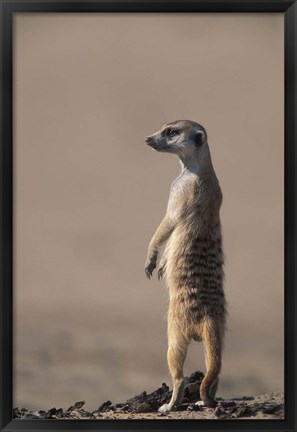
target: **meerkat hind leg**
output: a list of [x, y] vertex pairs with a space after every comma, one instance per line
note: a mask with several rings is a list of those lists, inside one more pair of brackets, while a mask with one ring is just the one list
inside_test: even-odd
[[171, 411], [173, 408], [178, 406], [181, 402], [183, 397], [184, 391], [184, 384], [183, 367], [187, 353], [189, 343], [188, 339], [176, 337], [176, 335], [170, 335], [169, 331], [169, 341], [167, 355], [168, 365], [169, 369], [173, 382], [173, 389], [172, 396], [170, 402], [161, 406], [158, 411], [164, 413]]

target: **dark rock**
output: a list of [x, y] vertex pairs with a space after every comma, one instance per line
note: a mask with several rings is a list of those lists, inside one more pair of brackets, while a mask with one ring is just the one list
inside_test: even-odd
[[45, 418], [48, 419], [52, 418], [56, 418], [57, 409], [55, 408], [51, 408], [46, 414]]
[[113, 411], [116, 413], [124, 413], [125, 412], [123, 408], [119, 407], [116, 408], [115, 406]]
[[91, 412], [86, 411], [82, 409], [83, 410], [79, 410], [79, 414], [81, 418], [89, 418], [91, 416]]
[[273, 414], [278, 410], [280, 409], [280, 405], [272, 404], [267, 404], [262, 407], [262, 412], [266, 414]]
[[13, 409], [13, 418], [21, 418], [22, 414], [21, 416], [21, 412], [18, 407], [14, 408]]
[[202, 409], [202, 407], [198, 405], [197, 405], [194, 403], [190, 404], [189, 404], [187, 408], [187, 410], [192, 411], [201, 411]]
[[213, 413], [213, 416], [216, 418], [222, 419], [227, 417], [227, 414], [224, 408], [220, 405], [218, 405], [215, 409]]
[[75, 406], [71, 406], [66, 410], [69, 412], [73, 411], [73, 410], [82, 408], [83, 404], [84, 406], [86, 402], [84, 401], [81, 401], [77, 402], [73, 405]]
[[238, 417], [242, 417], [246, 416], [251, 413], [249, 409], [246, 405], [242, 405], [238, 407], [233, 411], [234, 416], [238, 418]]
[[166, 403], [170, 400], [172, 392], [170, 391], [168, 386], [164, 382], [161, 387], [149, 394], [145, 391], [136, 396], [132, 398], [127, 400], [124, 406], [125, 407], [125, 411], [138, 413], [139, 412], [150, 412], [157, 411], [162, 404]]
[[188, 383], [190, 384], [186, 385], [186, 389], [187, 393], [191, 394], [190, 395], [194, 394], [198, 394], [199, 393], [200, 383], [196, 382], [192, 383]]
[[113, 403], [109, 400], [105, 402], [100, 405], [96, 411], [99, 412], [104, 412], [108, 410], [109, 410], [109, 408], [112, 404]]
[[140, 403], [140, 404], [137, 408], [135, 412], [139, 413], [152, 412], [152, 407], [149, 403], [145, 401], [145, 402]]
[[234, 401], [220, 401], [219, 404], [224, 408], [236, 407], [236, 402]]
[[64, 417], [64, 413], [62, 408], [58, 408], [60, 409], [57, 409], [56, 414], [57, 418], [62, 418]]
[[40, 416], [37, 415], [30, 412], [28, 413], [27, 413], [21, 418], [26, 419], [40, 419]]
[[188, 403], [182, 403], [182, 404], [174, 409], [174, 411], [180, 411], [178, 412], [186, 411], [188, 407]]

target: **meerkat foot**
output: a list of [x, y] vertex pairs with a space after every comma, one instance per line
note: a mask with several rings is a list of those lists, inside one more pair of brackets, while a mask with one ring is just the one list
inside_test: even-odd
[[171, 411], [172, 411], [173, 407], [173, 404], [172, 406], [169, 402], [168, 404], [165, 404], [161, 406], [158, 410], [158, 412], [165, 414]]
[[198, 401], [194, 404], [201, 407], [212, 408], [216, 407], [217, 403], [214, 399], [209, 399], [205, 404], [205, 402], [201, 400], [202, 401]]
[[206, 405], [202, 400], [195, 402], [195, 405], [202, 407], [214, 408], [217, 404], [218, 403], [214, 400], [209, 401]]

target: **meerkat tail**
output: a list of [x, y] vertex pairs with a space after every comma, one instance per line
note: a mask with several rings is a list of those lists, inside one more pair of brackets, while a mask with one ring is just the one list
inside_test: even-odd
[[213, 319], [207, 318], [203, 324], [203, 328], [202, 337], [204, 345], [206, 357], [206, 373], [200, 387], [200, 396], [205, 406], [209, 407], [213, 407], [217, 404], [214, 399], [217, 386], [218, 382], [218, 378], [221, 368], [221, 364], [223, 337], [222, 330], [217, 322]]

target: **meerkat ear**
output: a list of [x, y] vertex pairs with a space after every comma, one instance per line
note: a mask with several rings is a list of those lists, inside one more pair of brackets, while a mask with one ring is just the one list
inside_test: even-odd
[[196, 147], [201, 147], [204, 142], [206, 137], [205, 136], [204, 132], [202, 131], [197, 131], [195, 137], [195, 143]]

